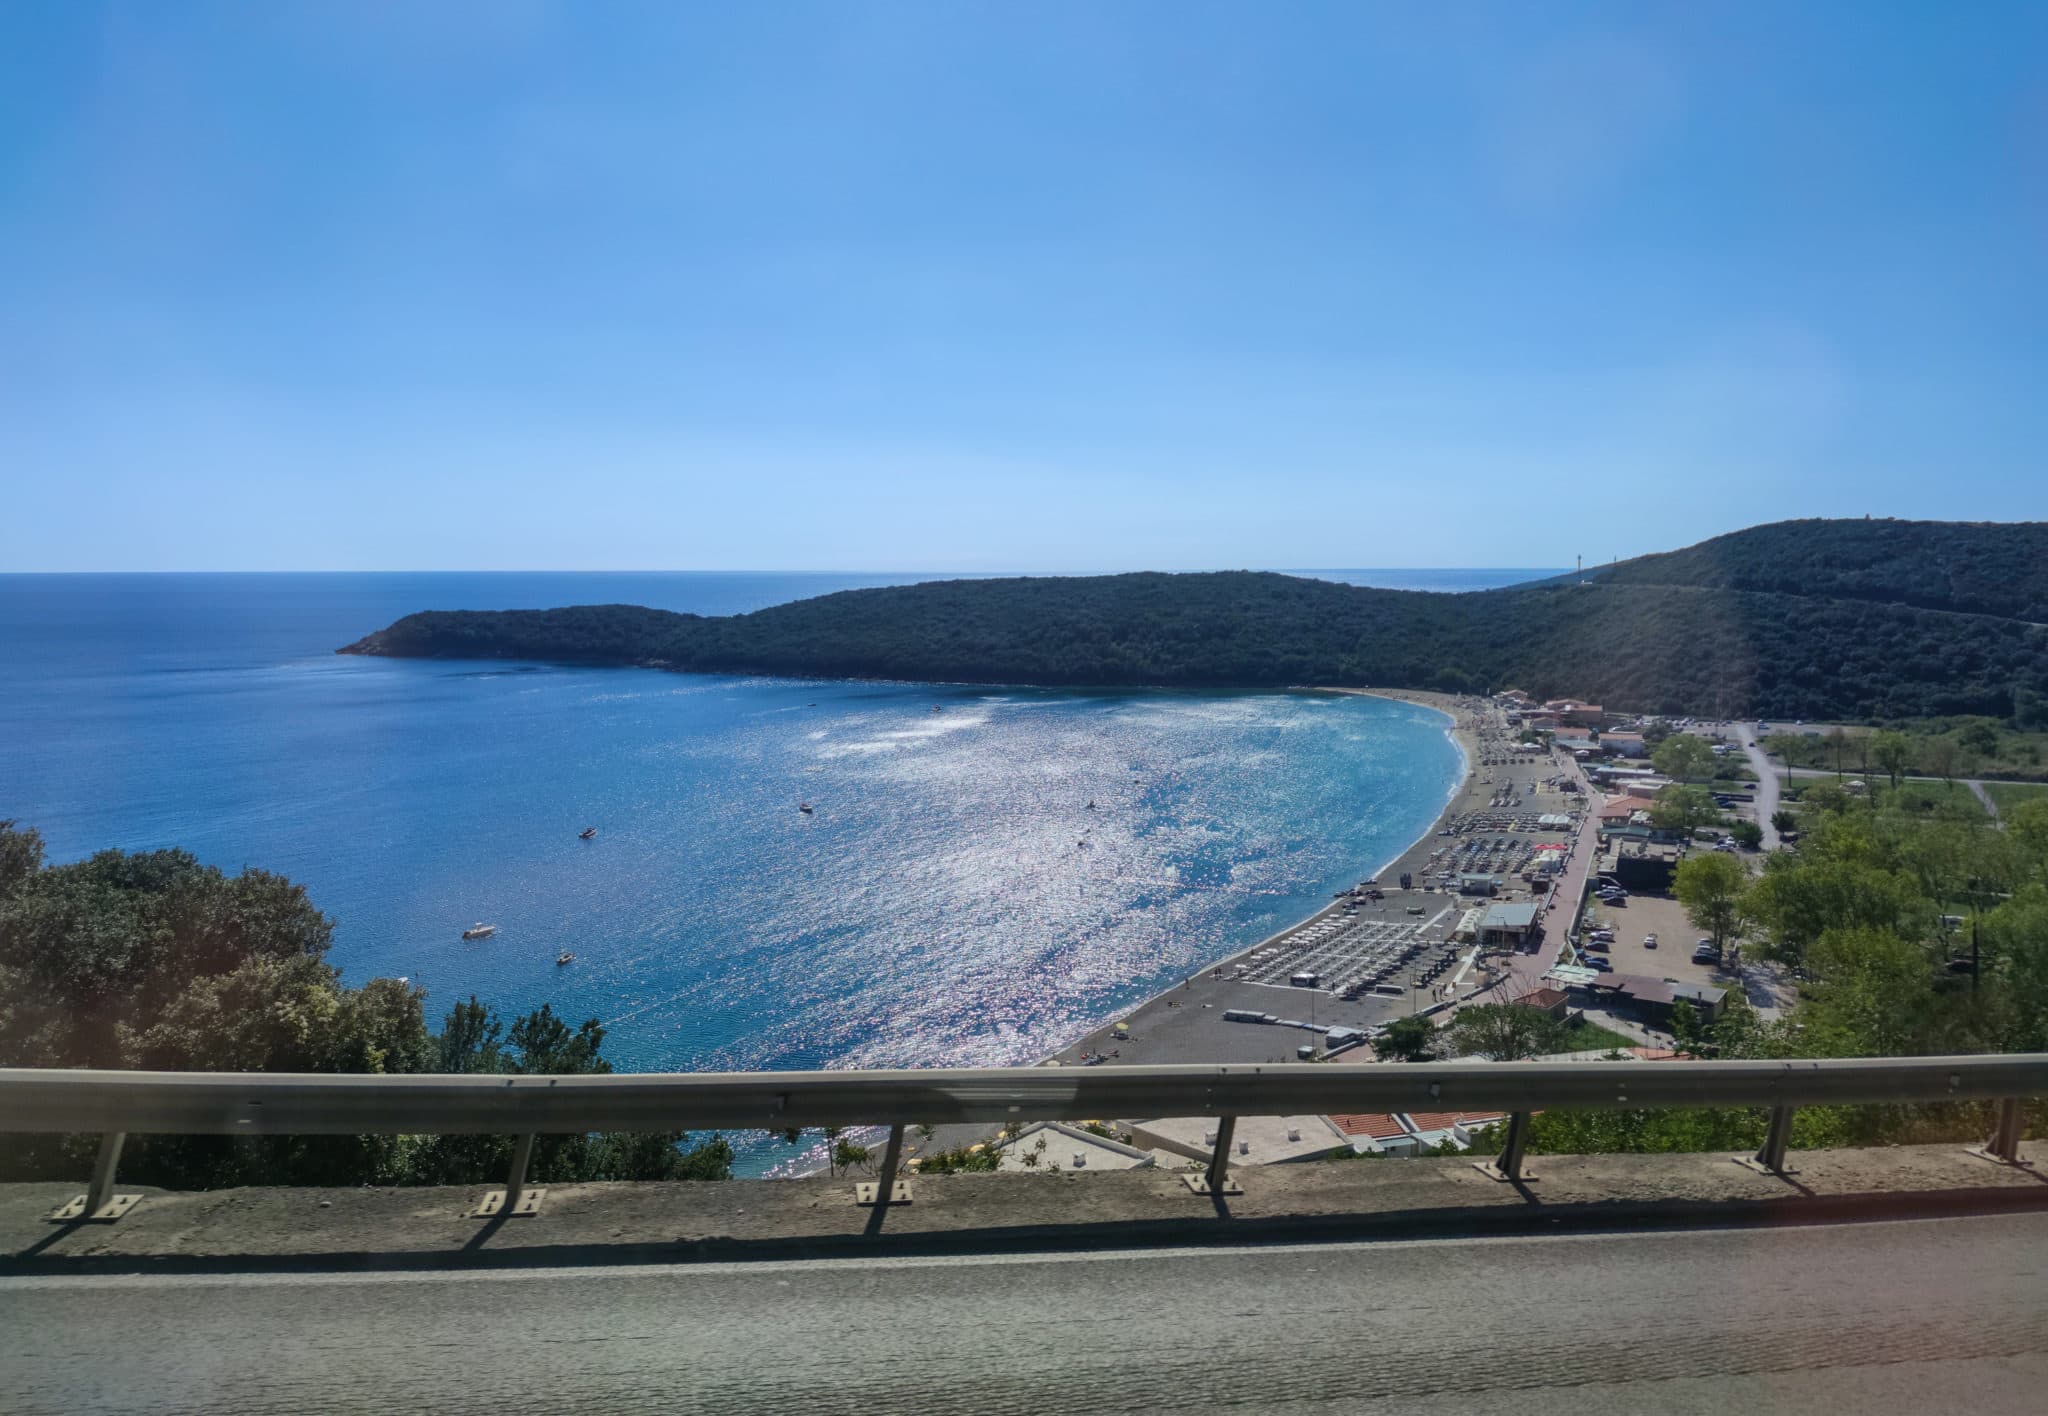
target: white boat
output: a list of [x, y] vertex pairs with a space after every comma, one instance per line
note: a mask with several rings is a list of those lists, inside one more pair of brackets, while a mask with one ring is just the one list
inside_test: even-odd
[[813, 814], [814, 808], [807, 802], [800, 802], [798, 806], [799, 812], [806, 815]]
[[566, 951], [562, 951], [555, 962], [557, 966], [563, 966], [569, 964], [574, 960], [575, 956], [572, 952]]
[[466, 940], [476, 940], [490, 937], [496, 932], [498, 927], [494, 924], [487, 924], [479, 922], [462, 932], [462, 938]]

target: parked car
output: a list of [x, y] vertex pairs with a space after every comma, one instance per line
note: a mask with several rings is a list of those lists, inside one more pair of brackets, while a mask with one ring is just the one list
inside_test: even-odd
[[1614, 966], [1610, 960], [1603, 956], [1595, 954], [1589, 954], [1585, 960], [1585, 965], [1597, 972], [1612, 972]]
[[1654, 933], [1650, 933], [1645, 936], [1643, 940], [1643, 948], [1655, 950], [1658, 946], [1658, 936]]
[[1612, 940], [1600, 938], [1589, 938], [1585, 945], [1586, 950], [1594, 952], [1610, 952], [1612, 947]]

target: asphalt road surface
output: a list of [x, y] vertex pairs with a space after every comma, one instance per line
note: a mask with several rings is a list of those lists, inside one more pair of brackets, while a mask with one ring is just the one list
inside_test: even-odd
[[299, 1275], [0, 1277], [0, 1412], [436, 1412], [455, 1413], [794, 1411], [813, 1416], [898, 1410], [1109, 1413], [1184, 1410], [1589, 1413], [1940, 1411], [2039, 1413], [2048, 1383], [2048, 1214], [1816, 1227], [940, 1258], [855, 1259], [483, 1272]]

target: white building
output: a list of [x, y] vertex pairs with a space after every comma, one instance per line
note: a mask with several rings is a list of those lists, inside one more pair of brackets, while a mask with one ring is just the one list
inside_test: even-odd
[[1000, 1172], [1099, 1171], [1151, 1168], [1156, 1160], [1149, 1152], [1077, 1127], [1057, 1122], [1037, 1122], [1022, 1129], [1014, 1138], [998, 1143]]
[[[1318, 1159], [1348, 1148], [1351, 1141], [1323, 1116], [1244, 1117], [1235, 1124], [1230, 1166], [1269, 1164]], [[1162, 1154], [1162, 1163], [1169, 1163], [1167, 1155], [1206, 1163], [1214, 1153], [1219, 1123], [1215, 1117], [1161, 1118], [1127, 1124], [1135, 1144]]]

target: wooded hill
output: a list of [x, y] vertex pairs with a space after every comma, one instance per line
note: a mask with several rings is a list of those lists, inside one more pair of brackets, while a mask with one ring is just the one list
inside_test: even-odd
[[1644, 557], [1538, 585], [1459, 594], [1371, 589], [1259, 571], [969, 580], [847, 591], [731, 617], [707, 617], [616, 605], [533, 611], [415, 613], [340, 653], [634, 665], [697, 671], [1044, 685], [1221, 687], [1376, 686], [1462, 691], [1518, 686], [1542, 696], [1568, 694], [1640, 710], [1817, 719], [1979, 714], [2006, 718], [2048, 690], [2048, 629], [2030, 619], [2048, 599], [2048, 527], [1822, 520], [1754, 528], [1667, 555]]

